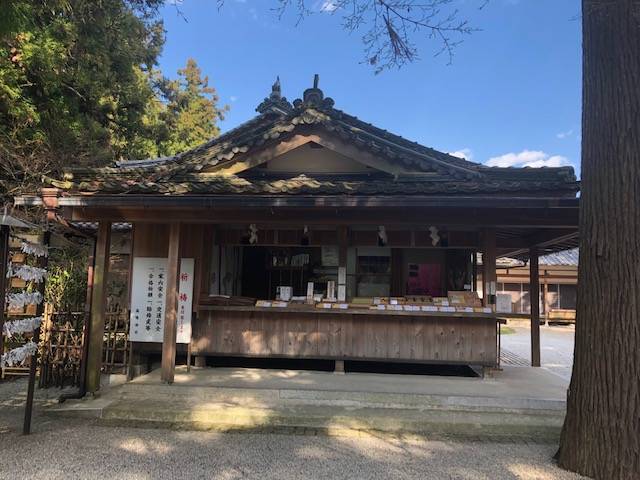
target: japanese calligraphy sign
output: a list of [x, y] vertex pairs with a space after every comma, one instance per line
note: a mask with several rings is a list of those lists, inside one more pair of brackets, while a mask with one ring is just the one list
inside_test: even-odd
[[[163, 342], [165, 311], [165, 296], [169, 280], [166, 276], [167, 258], [143, 257], [134, 257], [133, 262], [131, 300], [130, 329], [129, 335], [130, 341], [143, 342]], [[176, 343], [189, 343], [191, 339], [191, 317], [193, 288], [194, 258], [183, 258], [180, 265], [179, 282]]]

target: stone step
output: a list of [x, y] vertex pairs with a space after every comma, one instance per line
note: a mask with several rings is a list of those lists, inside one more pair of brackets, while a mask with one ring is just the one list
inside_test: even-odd
[[559, 412], [544, 415], [501, 412], [476, 412], [447, 410], [357, 407], [314, 405], [241, 406], [206, 402], [175, 403], [155, 398], [147, 400], [115, 400], [102, 409], [100, 418], [104, 422], [110, 424], [181, 428], [204, 430], [258, 430], [270, 427], [291, 427], [317, 429], [329, 431], [374, 431], [395, 433], [442, 434], [458, 436], [515, 436], [528, 438], [553, 440], [558, 437], [564, 416]]
[[161, 400], [168, 403], [196, 405], [204, 402], [211, 405], [248, 407], [277, 406], [321, 406], [351, 408], [376, 408], [383, 409], [485, 412], [537, 415], [564, 415], [566, 405], [564, 401], [526, 398], [510, 398], [475, 396], [458, 396], [380, 393], [374, 392], [352, 392], [317, 390], [228, 388], [169, 385], [138, 385], [134, 383], [124, 385], [113, 391], [111, 397], [122, 402], [129, 401]]

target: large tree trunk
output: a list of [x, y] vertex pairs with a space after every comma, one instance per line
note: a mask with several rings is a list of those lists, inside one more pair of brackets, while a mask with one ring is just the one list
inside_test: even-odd
[[640, 479], [640, 0], [583, 0], [583, 78], [582, 179], [580, 217], [580, 258], [574, 368], [568, 395], [568, 409], [562, 433], [558, 458], [560, 466], [599, 479]]

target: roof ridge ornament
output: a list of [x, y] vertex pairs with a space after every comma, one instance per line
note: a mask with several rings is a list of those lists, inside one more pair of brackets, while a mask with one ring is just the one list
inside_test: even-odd
[[306, 89], [303, 93], [303, 99], [296, 99], [293, 103], [294, 107], [298, 108], [301, 107], [317, 107], [331, 109], [335, 103], [333, 99], [329, 97], [325, 98], [322, 90], [318, 87], [319, 81], [319, 75], [315, 73], [313, 87]]
[[285, 97], [281, 96], [281, 84], [279, 76], [277, 76], [276, 80], [272, 86], [270, 95], [261, 102], [255, 110], [261, 114], [269, 112], [276, 113], [288, 113], [292, 108], [292, 106]]

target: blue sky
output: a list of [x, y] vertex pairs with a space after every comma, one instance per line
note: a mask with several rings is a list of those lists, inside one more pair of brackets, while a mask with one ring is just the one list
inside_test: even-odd
[[219, 12], [215, 0], [184, 0], [179, 7], [184, 19], [171, 4], [161, 10], [168, 38], [159, 64], [164, 73], [173, 77], [189, 56], [195, 58], [218, 92], [222, 103], [229, 104], [231, 109], [221, 127], [225, 131], [255, 116], [255, 108], [268, 93], [276, 75], [280, 75], [284, 95], [292, 101], [311, 85], [315, 73], [320, 74], [320, 87], [335, 100], [336, 107], [380, 127], [439, 150], [464, 154], [473, 161], [506, 166], [573, 165], [578, 173], [580, 159], [581, 61], [580, 0], [492, 0], [481, 10], [477, 9], [483, 0], [458, 0], [459, 12], [481, 30], [468, 37], [456, 50], [452, 66], [445, 57], [432, 57], [437, 44], [427, 39], [418, 41], [421, 57], [416, 63], [375, 75], [371, 66], [360, 63], [363, 57], [361, 35], [347, 33], [342, 29], [339, 11], [329, 14], [319, 12], [323, 0], [307, 0], [318, 12], [297, 25], [293, 13], [279, 20], [271, 10], [276, 0], [228, 0]]

